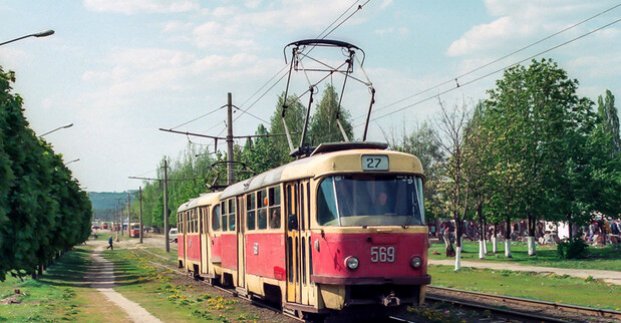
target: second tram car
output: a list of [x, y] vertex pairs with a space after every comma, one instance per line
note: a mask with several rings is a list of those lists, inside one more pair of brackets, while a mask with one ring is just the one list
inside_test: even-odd
[[[395, 309], [423, 303], [425, 295], [425, 287], [432, 280], [427, 273], [428, 230], [425, 222], [423, 200], [423, 170], [419, 159], [413, 155], [387, 150], [385, 144], [361, 143], [321, 144], [311, 155], [229, 186], [220, 193], [211, 193], [190, 201], [179, 208], [179, 223], [184, 223], [185, 229], [180, 231], [179, 263], [197, 276], [212, 279], [216, 283], [236, 288], [239, 294], [273, 300], [282, 305], [284, 310], [297, 315], [318, 315], [329, 312], [368, 309]], [[206, 243], [194, 242], [195, 246], [207, 245], [209, 250], [200, 252], [200, 260], [190, 246], [193, 236], [204, 237]]]

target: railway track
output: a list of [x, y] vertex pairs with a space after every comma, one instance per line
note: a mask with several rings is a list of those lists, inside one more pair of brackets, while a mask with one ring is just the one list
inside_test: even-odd
[[514, 297], [493, 295], [447, 288], [429, 286], [426, 298], [427, 301], [440, 302], [444, 302], [471, 308], [489, 311], [507, 317], [515, 318], [521, 320], [553, 322], [583, 322], [587, 320], [594, 322], [621, 322], [621, 312], [603, 309], [596, 309], [582, 306], [570, 305]]

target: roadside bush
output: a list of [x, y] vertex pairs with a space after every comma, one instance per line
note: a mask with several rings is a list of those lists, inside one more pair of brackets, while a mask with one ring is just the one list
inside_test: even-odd
[[585, 241], [578, 237], [576, 237], [570, 240], [565, 240], [561, 242], [557, 245], [557, 252], [558, 256], [562, 259], [580, 259], [588, 257], [588, 245]]

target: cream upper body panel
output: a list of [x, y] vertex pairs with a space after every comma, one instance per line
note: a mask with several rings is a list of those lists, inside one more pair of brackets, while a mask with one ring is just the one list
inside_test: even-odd
[[265, 172], [257, 175], [249, 179], [236, 183], [228, 187], [222, 192], [221, 199], [225, 199], [234, 196], [243, 194], [264, 187], [282, 182], [305, 178], [316, 178], [327, 175], [337, 173], [355, 173], [364, 172], [362, 162], [362, 157], [368, 155], [388, 157], [388, 169], [381, 172], [404, 173], [412, 173], [424, 176], [422, 165], [420, 161], [416, 156], [409, 154], [390, 150], [368, 149], [351, 149], [321, 154], [301, 159]]

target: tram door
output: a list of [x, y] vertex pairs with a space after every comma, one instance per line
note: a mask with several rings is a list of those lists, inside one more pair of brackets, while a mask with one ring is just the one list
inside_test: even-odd
[[200, 227], [200, 231], [201, 239], [200, 237], [201, 245], [201, 262], [202, 274], [208, 275], [210, 272], [209, 263], [208, 259], [210, 259], [210, 247], [208, 230], [210, 221], [209, 220], [209, 216], [211, 205], [201, 208], [200, 217], [201, 224]]
[[299, 182], [285, 183], [285, 199], [286, 203], [285, 207], [286, 223], [286, 240], [285, 244], [286, 248], [287, 274], [287, 302], [297, 303], [301, 303], [300, 265], [300, 228], [299, 196]]
[[236, 199], [237, 206], [235, 211], [237, 211], [235, 215], [237, 218], [237, 252], [238, 262], [237, 260], [238, 268], [237, 272], [238, 274], [237, 283], [240, 288], [245, 288], [245, 253], [246, 255], [245, 246], [245, 235], [244, 237], [245, 229], [245, 216], [242, 216], [246, 213], [245, 210], [246, 205], [245, 200], [242, 196]]

